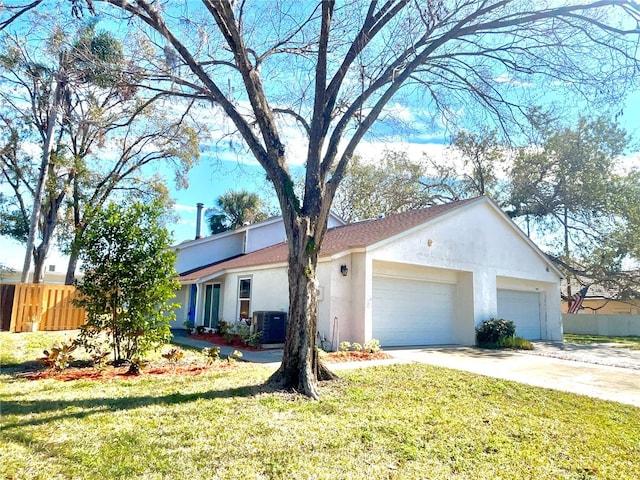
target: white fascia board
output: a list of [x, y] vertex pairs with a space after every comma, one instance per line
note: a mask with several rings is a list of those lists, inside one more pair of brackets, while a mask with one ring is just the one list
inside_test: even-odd
[[357, 247], [353, 248], [349, 248], [345, 250], [339, 252], [332, 255], [318, 257], [318, 262], [330, 262], [350, 255], [356, 253], [363, 253], [369, 250], [365, 247]]
[[281, 216], [275, 216], [261, 222], [241, 227], [233, 230], [230, 230], [216, 234], [202, 237], [198, 239], [187, 240], [175, 245], [171, 246], [170, 249], [175, 250], [181, 250], [206, 243], [214, 242], [220, 239], [235, 235], [241, 234], [249, 230], [283, 221]]

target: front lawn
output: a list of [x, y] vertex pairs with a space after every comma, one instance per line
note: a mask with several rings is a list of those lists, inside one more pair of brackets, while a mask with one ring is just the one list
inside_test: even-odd
[[[8, 479], [135, 479], [417, 479], [484, 478], [579, 479], [588, 478], [640, 479], [640, 408], [424, 365], [410, 364], [341, 371], [342, 380], [321, 386], [322, 400], [310, 401], [293, 394], [265, 391], [260, 385], [272, 371], [266, 367], [239, 363], [235, 369], [211, 370], [196, 376], [145, 376], [99, 381], [27, 380], [5, 372], [0, 378], [2, 438], [0, 445], [0, 472]], [[6, 336], [3, 332], [0, 337], [4, 349]]]
[[634, 349], [640, 349], [640, 336], [631, 336], [619, 337], [595, 335], [569, 334], [564, 334], [564, 341], [569, 343], [582, 344], [591, 344], [606, 343], [617, 344], [617, 346]]

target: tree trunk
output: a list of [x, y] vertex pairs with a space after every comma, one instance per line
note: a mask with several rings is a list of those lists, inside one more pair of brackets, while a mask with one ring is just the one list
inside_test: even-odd
[[[41, 207], [45, 189], [51, 156], [51, 152], [55, 131], [55, 127], [57, 120], [61, 86], [59, 81], [56, 81], [56, 86], [52, 103], [48, 113], [47, 127], [43, 149], [38, 181], [34, 195], [34, 200], [27, 240], [25, 257], [21, 279], [21, 283], [26, 283], [28, 278], [32, 255], [36, 256], [35, 245], [35, 239], [41, 212]], [[36, 277], [34, 272], [34, 283]]]
[[319, 398], [317, 384], [318, 380], [329, 380], [338, 378], [320, 362], [316, 345], [316, 339], [318, 312], [317, 285], [317, 249], [313, 241], [309, 241], [306, 229], [300, 225], [289, 239], [288, 277], [289, 281], [289, 312], [286, 339], [281, 366], [267, 382], [279, 388], [292, 389], [315, 399]]
[[75, 273], [77, 268], [78, 258], [78, 253], [76, 249], [72, 247], [70, 253], [65, 279], [65, 285], [73, 285], [75, 280]]

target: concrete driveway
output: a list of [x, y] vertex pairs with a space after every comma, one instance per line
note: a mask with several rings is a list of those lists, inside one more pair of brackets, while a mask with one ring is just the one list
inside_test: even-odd
[[456, 369], [493, 377], [510, 380], [535, 386], [570, 392], [632, 405], [640, 407], [640, 370], [603, 365], [502, 350], [498, 351], [463, 347], [443, 347], [441, 348], [409, 348], [385, 350], [400, 361], [417, 362]]

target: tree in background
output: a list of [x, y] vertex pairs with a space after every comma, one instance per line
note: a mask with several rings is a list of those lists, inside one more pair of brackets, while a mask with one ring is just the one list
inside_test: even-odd
[[357, 157], [353, 158], [337, 191], [333, 206], [333, 210], [344, 219], [350, 222], [374, 218], [381, 214], [397, 213], [417, 208], [421, 208], [432, 204], [432, 199], [421, 183], [424, 173], [424, 167], [419, 163], [411, 161], [405, 152], [386, 151], [380, 162], [370, 162]]
[[169, 342], [171, 337], [169, 322], [175, 319], [174, 309], [179, 306], [170, 302], [179, 286], [175, 269], [175, 253], [169, 248], [171, 239], [167, 230], [160, 221], [165, 207], [159, 201], [144, 205], [137, 202], [131, 205], [108, 204], [105, 208], [90, 211], [91, 220], [87, 225], [81, 242], [80, 255], [83, 266], [84, 277], [77, 284], [80, 297], [76, 304], [87, 311], [87, 323], [81, 327], [80, 341], [89, 351], [98, 348], [102, 336], [108, 335], [115, 363], [130, 362], [135, 371], [135, 360], [142, 357], [149, 351]]
[[494, 198], [500, 193], [499, 184], [500, 186], [499, 175], [501, 165], [504, 161], [507, 150], [498, 142], [497, 131], [484, 129], [478, 134], [463, 130], [458, 132], [454, 137], [452, 143], [453, 150], [461, 155], [464, 166], [468, 171], [461, 175], [461, 193], [460, 198], [466, 198], [484, 195], [488, 195]]
[[487, 194], [495, 199], [501, 194], [504, 183], [500, 178], [505, 157], [510, 151], [498, 142], [496, 131], [483, 131], [479, 134], [460, 130], [453, 138], [446, 156], [457, 161], [436, 162], [425, 154], [419, 159], [410, 159], [405, 151], [386, 151], [380, 161], [365, 160], [354, 156], [336, 193], [332, 209], [347, 221], [362, 220], [375, 217], [380, 214], [390, 214]]
[[[405, 0], [337, 2], [330, 0], [311, 2], [237, 2], [229, 0], [206, 0], [201, 10], [192, 2], [172, 4], [110, 0], [104, 2], [72, 0], [66, 3], [74, 14], [85, 4], [90, 11], [104, 8], [106, 14], [121, 13], [125, 24], [142, 30], [140, 49], [154, 50], [157, 62], [148, 62], [147, 87], [205, 101], [226, 119], [218, 124], [242, 141], [264, 169], [278, 197], [288, 242], [289, 318], [282, 363], [270, 380], [270, 384], [299, 391], [318, 399], [317, 381], [334, 377], [319, 359], [316, 344], [318, 311], [317, 264], [333, 198], [359, 143], [372, 128], [394, 115], [393, 101], [409, 100], [438, 124], [477, 114], [506, 129], [523, 122], [522, 112], [538, 93], [565, 100], [570, 92], [592, 105], [617, 105], [637, 80], [640, 7], [633, 2], [603, 0], [555, 2], [438, 0], [429, 2]], [[304, 194], [297, 196], [289, 166], [292, 159], [284, 136], [294, 121], [306, 139]], [[48, 0], [36, 0], [6, 11], [0, 19], [0, 28], [12, 27], [29, 9], [47, 6]], [[166, 60], [174, 67], [166, 72]]]
[[[134, 84], [137, 75], [125, 59], [122, 45], [108, 32], [98, 32], [90, 25], [70, 34], [55, 25], [45, 48], [33, 38], [6, 35], [2, 39], [7, 52], [1, 57], [3, 66], [1, 119], [4, 125], [3, 146], [0, 156], [4, 183], [10, 186], [15, 196], [1, 198], [2, 218], [0, 225], [3, 233], [29, 245], [29, 237], [39, 234], [40, 243], [33, 248], [34, 282], [42, 281], [44, 262], [57, 231], [60, 244], [70, 256], [65, 283], [73, 283], [77, 261], [77, 246], [86, 225], [84, 206], [100, 207], [108, 198], [130, 194], [149, 199], [168, 195], [163, 178], [142, 175], [143, 166], [161, 162], [175, 170], [178, 185], [184, 185], [187, 171], [199, 156], [196, 133], [185, 115], [173, 118], [155, 107], [163, 97], [160, 93], [143, 99]], [[48, 139], [49, 113], [52, 109], [56, 112], [50, 151], [44, 171], [43, 164], [35, 167], [30, 154], [34, 144], [43, 148]], [[37, 203], [39, 178], [44, 182], [38, 216], [37, 232], [30, 232], [29, 219]], [[65, 78], [63, 100], [52, 97], [51, 91], [61, 77]]]
[[244, 190], [235, 192], [230, 190], [216, 199], [217, 209], [209, 209], [206, 213], [206, 218], [211, 234], [214, 234], [238, 228], [244, 225], [258, 222], [268, 218], [264, 212], [262, 202], [258, 195]]
[[597, 284], [613, 290], [615, 297], [621, 291], [626, 295], [639, 288], [637, 266], [626, 272], [623, 265], [637, 263], [638, 215], [640, 195], [639, 171], [626, 172], [621, 164], [623, 154], [630, 138], [615, 122], [602, 118], [592, 120], [581, 117], [575, 127], [565, 127], [551, 117], [536, 112], [532, 122], [538, 133], [540, 143], [519, 149], [510, 172], [510, 194], [508, 211], [513, 218], [527, 220], [527, 230], [533, 229], [541, 246], [561, 268], [570, 280], [567, 297], [571, 296], [571, 279], [578, 283]]

